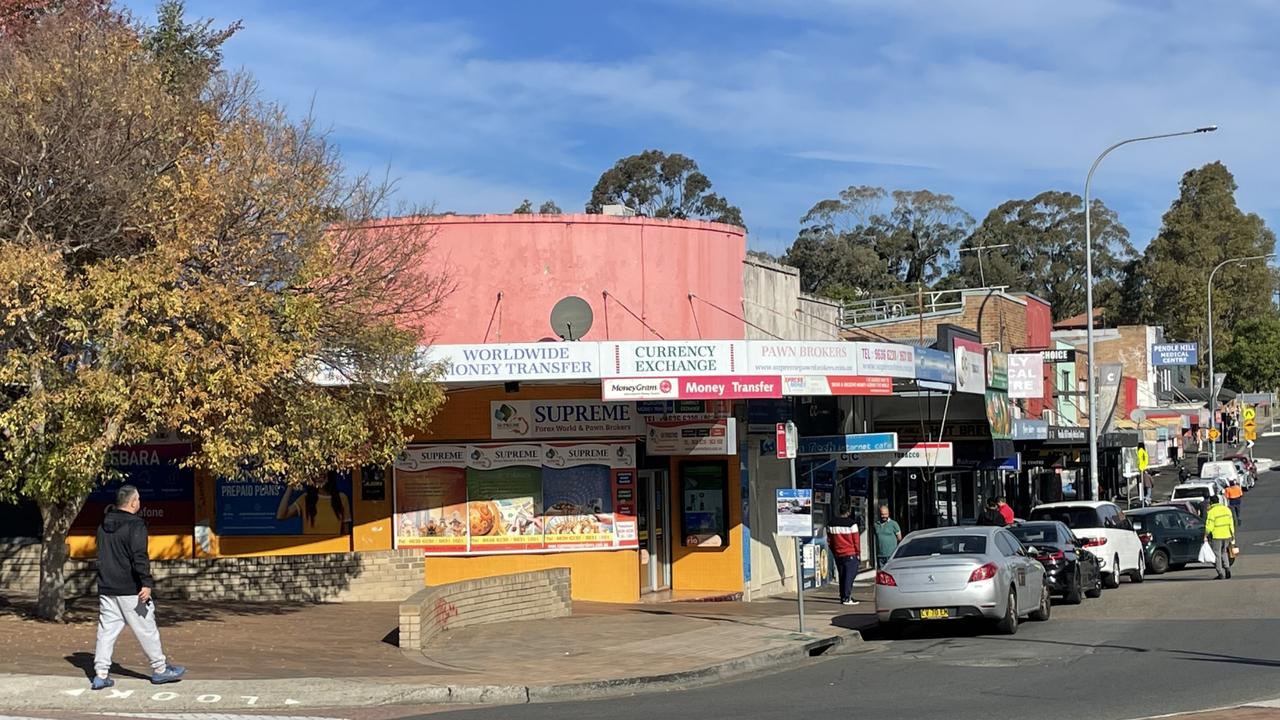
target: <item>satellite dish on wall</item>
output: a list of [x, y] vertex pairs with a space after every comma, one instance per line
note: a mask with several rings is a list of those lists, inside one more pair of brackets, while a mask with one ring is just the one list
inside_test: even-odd
[[556, 303], [551, 312], [550, 323], [555, 334], [565, 340], [572, 341], [580, 339], [590, 330], [593, 320], [593, 312], [588, 302], [578, 296], [567, 296]]

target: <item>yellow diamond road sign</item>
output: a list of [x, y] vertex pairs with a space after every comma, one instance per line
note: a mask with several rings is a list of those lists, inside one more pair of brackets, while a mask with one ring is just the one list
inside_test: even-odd
[[1243, 411], [1243, 418], [1247, 425], [1256, 419], [1256, 409], [1252, 406], [1246, 406]]
[[1214, 441], [1218, 440], [1221, 434], [1217, 428], [1211, 428], [1208, 433], [1209, 439]]

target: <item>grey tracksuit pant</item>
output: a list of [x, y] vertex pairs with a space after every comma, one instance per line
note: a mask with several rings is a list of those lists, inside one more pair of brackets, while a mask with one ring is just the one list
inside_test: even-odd
[[1231, 540], [1229, 539], [1211, 539], [1211, 545], [1215, 555], [1215, 568], [1217, 576], [1221, 577], [1230, 572], [1229, 551]]
[[112, 662], [112, 656], [116, 640], [126, 625], [132, 630], [150, 661], [153, 673], [163, 672], [166, 668], [166, 659], [163, 653], [159, 631], [155, 619], [155, 605], [153, 601], [140, 606], [138, 595], [116, 596], [101, 595], [100, 600], [100, 610], [94, 666], [97, 676], [108, 677]]

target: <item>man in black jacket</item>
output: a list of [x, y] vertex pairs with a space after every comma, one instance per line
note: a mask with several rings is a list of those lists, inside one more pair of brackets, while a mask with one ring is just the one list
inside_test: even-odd
[[152, 597], [154, 581], [150, 572], [147, 528], [144, 520], [137, 515], [141, 505], [138, 489], [131, 485], [124, 485], [117, 491], [116, 505], [108, 510], [97, 532], [98, 580], [100, 611], [94, 667], [96, 672], [90, 687], [95, 690], [111, 687], [115, 683], [109, 677], [115, 640], [127, 624], [138, 639], [152, 666], [152, 683], [159, 684], [178, 681], [186, 671], [184, 667], [167, 664], [155, 619], [155, 609]]

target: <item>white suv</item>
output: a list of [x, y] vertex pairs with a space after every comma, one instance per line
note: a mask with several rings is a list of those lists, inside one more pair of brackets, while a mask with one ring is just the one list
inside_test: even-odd
[[1143, 546], [1131, 524], [1116, 504], [1103, 501], [1072, 501], [1040, 505], [1032, 510], [1028, 519], [1035, 521], [1060, 521], [1067, 525], [1083, 542], [1083, 546], [1099, 558], [1104, 586], [1111, 588], [1118, 587], [1120, 574], [1127, 574], [1132, 583], [1144, 582], [1146, 566]]

